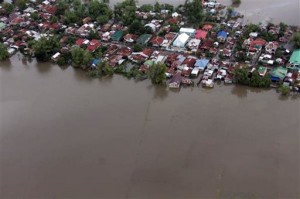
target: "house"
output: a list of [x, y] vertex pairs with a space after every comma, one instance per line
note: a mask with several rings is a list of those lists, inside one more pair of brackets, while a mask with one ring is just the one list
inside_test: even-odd
[[208, 31], [212, 30], [213, 26], [214, 25], [209, 24], [205, 24], [204, 26], [203, 24], [202, 30]]
[[80, 47], [81, 46], [84, 44], [87, 45], [89, 42], [89, 40], [81, 38], [78, 38], [75, 43], [76, 45]]
[[278, 68], [274, 68], [271, 72], [271, 80], [276, 82], [284, 79], [287, 74], [288, 70], [287, 68], [281, 67], [276, 67]]
[[132, 49], [130, 47], [124, 46], [120, 48], [117, 52], [117, 54], [122, 56], [124, 58], [128, 57], [132, 52]]
[[180, 88], [181, 83], [182, 79], [182, 77], [180, 73], [178, 73], [174, 75], [170, 81], [168, 86], [170, 87], [168, 88], [173, 88], [177, 89]]
[[184, 33], [191, 37], [195, 37], [194, 36], [196, 32], [196, 30], [192, 28], [180, 28], [179, 33], [182, 34]]
[[207, 50], [208, 50], [212, 47], [214, 42], [211, 40], [207, 40], [205, 41], [201, 44], [200, 49]]
[[226, 41], [228, 34], [228, 33], [222, 30], [223, 31], [219, 31], [217, 35], [217, 38], [220, 43], [224, 43]]
[[120, 41], [124, 34], [123, 31], [116, 31], [116, 32], [112, 34], [111, 39], [114, 41]]
[[139, 36], [134, 34], [126, 34], [123, 38], [125, 42], [132, 43], [136, 41]]
[[275, 54], [276, 51], [279, 46], [279, 43], [275, 41], [271, 41], [273, 42], [268, 42], [265, 47], [266, 52], [270, 54]]
[[90, 41], [88, 46], [87, 49], [88, 51], [93, 52], [98, 49], [101, 45], [100, 41], [98, 40], [97, 40], [94, 39]]
[[256, 52], [261, 50], [261, 48], [265, 46], [267, 42], [265, 42], [267, 41], [261, 38], [257, 38], [257, 39], [251, 41], [250, 44], [249, 51], [252, 52]]
[[177, 37], [173, 43], [174, 48], [175, 47], [184, 48], [185, 46], [185, 45], [189, 39], [190, 37], [188, 34], [184, 33], [181, 34]]
[[207, 66], [209, 62], [209, 60], [207, 59], [197, 59], [195, 65], [193, 65], [197, 68], [199, 68], [199, 70], [204, 71]]
[[152, 46], [157, 47], [158, 47], [163, 43], [164, 39], [163, 38], [159, 36], [155, 36], [154, 38], [153, 36], [149, 43], [151, 43]]
[[6, 28], [6, 24], [2, 22], [0, 22], [0, 31], [1, 31]]
[[290, 68], [295, 68], [300, 69], [300, 49], [295, 49], [297, 50], [294, 50], [289, 60], [290, 65], [291, 64]]
[[188, 42], [187, 46], [192, 52], [196, 52], [197, 51], [200, 44], [200, 40], [198, 39], [192, 39]]
[[94, 69], [96, 69], [97, 68], [99, 63], [101, 63], [101, 60], [99, 59], [93, 59], [92, 62], [91, 68]]
[[259, 75], [263, 77], [264, 76], [265, 76], [267, 72], [267, 68], [262, 66], [261, 65], [258, 69], [258, 71]]
[[162, 47], [168, 47], [172, 42], [175, 37], [176, 37], [177, 33], [170, 32], [168, 33], [164, 36], [164, 39], [162, 43], [161, 44]]
[[151, 38], [153, 36], [150, 34], [144, 34], [142, 35], [138, 38], [136, 42], [141, 45], [143, 46], [147, 45], [147, 44]]
[[205, 31], [200, 29], [196, 31], [195, 38], [198, 39], [202, 40], [206, 39], [207, 35], [207, 31]]
[[58, 52], [54, 54], [51, 58], [52, 61], [57, 62], [61, 54], [61, 53]]

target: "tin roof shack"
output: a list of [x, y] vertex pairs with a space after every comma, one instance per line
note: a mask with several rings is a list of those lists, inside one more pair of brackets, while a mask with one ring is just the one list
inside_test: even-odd
[[170, 87], [168, 88], [179, 89], [182, 81], [182, 78], [180, 73], [178, 73], [174, 75], [170, 81], [168, 86]]
[[286, 77], [288, 69], [283, 67], [276, 67], [278, 68], [274, 68], [271, 72], [271, 79], [273, 82], [277, 82], [284, 79]]
[[198, 49], [200, 44], [200, 40], [198, 39], [191, 39], [188, 43], [187, 45], [188, 49], [192, 51], [192, 52], [196, 52]]
[[123, 38], [125, 42], [131, 43], [135, 42], [138, 38], [140, 36], [133, 34], [126, 34]]
[[94, 39], [90, 41], [88, 46], [87, 49], [88, 51], [93, 52], [98, 49], [101, 45], [100, 41], [98, 40], [97, 40]]
[[150, 34], [144, 34], [142, 35], [138, 38], [136, 42], [141, 45], [144, 46], [146, 46], [151, 38], [153, 36]]
[[195, 37], [196, 39], [205, 40], [207, 36], [207, 31], [205, 31], [201, 29], [200, 29], [196, 31]]
[[195, 65], [194, 65], [196, 69], [197, 67], [200, 71], [204, 71], [207, 66], [209, 62], [209, 60], [207, 59], [197, 59]]
[[225, 43], [228, 35], [228, 33], [222, 30], [223, 31], [219, 31], [217, 35], [217, 38], [220, 43]]
[[159, 47], [163, 42], [164, 39], [162, 37], [156, 36], [154, 38], [153, 36], [149, 43], [153, 46], [155, 47]]
[[279, 43], [275, 41], [271, 41], [273, 42], [268, 42], [265, 47], [265, 51], [270, 54], [275, 54], [276, 51], [279, 46]]
[[261, 66], [259, 66], [258, 71], [259, 75], [263, 77], [266, 75], [267, 71], [267, 67]]
[[124, 35], [123, 31], [117, 31], [113, 33], [111, 37], [112, 40], [115, 41], [119, 42], [123, 36]]
[[177, 33], [170, 32], [168, 33], [164, 36], [164, 39], [162, 43], [161, 42], [161, 47], [167, 48], [168, 47], [169, 47], [172, 42], [177, 35]]
[[299, 71], [300, 69], [300, 49], [295, 49], [297, 50], [294, 50], [289, 60], [290, 66], [287, 67], [290, 69], [295, 69]]

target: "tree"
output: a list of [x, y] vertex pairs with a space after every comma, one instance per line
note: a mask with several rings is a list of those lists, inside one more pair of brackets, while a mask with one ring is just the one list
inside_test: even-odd
[[9, 54], [7, 50], [7, 47], [2, 43], [0, 43], [0, 61], [3, 61], [9, 58]]
[[132, 34], [135, 34], [140, 35], [144, 33], [145, 33], [145, 28], [143, 24], [140, 20], [135, 20], [129, 25], [128, 30], [128, 32]]
[[105, 16], [106, 22], [103, 23], [106, 23], [112, 16], [112, 12], [108, 5], [104, 3], [102, 3], [96, 0], [92, 0], [88, 5], [88, 12], [90, 17], [95, 20], [100, 16]]
[[34, 12], [35, 13], [31, 13], [30, 16], [30, 18], [35, 21], [37, 21], [39, 19], [39, 15], [38, 14]]
[[161, 8], [159, 3], [157, 0], [154, 5], [154, 11], [156, 12], [160, 12]]
[[286, 96], [287, 95], [290, 93], [290, 88], [288, 86], [282, 85], [279, 87], [279, 91], [281, 94]]
[[197, 27], [201, 26], [205, 20], [205, 16], [202, 5], [202, 1], [200, 0], [194, 0], [190, 2], [187, 2], [185, 5], [185, 15], [187, 16], [188, 20], [188, 22], [196, 26]]
[[123, 2], [119, 3], [116, 4], [114, 9], [115, 17], [117, 20], [121, 21], [126, 25], [128, 25], [132, 23], [136, 18], [136, 4], [135, 0], [124, 0]]
[[246, 68], [238, 68], [234, 70], [234, 78], [236, 82], [236, 83], [244, 85], [249, 85], [248, 69]]
[[58, 22], [58, 18], [54, 15], [53, 14], [50, 18], [50, 22], [53, 23], [54, 23]]
[[35, 55], [37, 60], [40, 61], [46, 61], [50, 60], [51, 56], [60, 50], [60, 44], [58, 38], [53, 36], [54, 37], [43, 37], [38, 40], [33, 46], [34, 54]]
[[5, 13], [5, 14], [9, 14], [13, 12], [12, 11], [14, 10], [14, 5], [10, 3], [5, 2], [4, 1], [1, 5]]
[[295, 48], [300, 48], [300, 32], [295, 32], [292, 38], [292, 40], [294, 43]]
[[64, 14], [66, 10], [70, 9], [69, 8], [69, 5], [67, 1], [61, 0], [57, 2], [57, 9], [55, 15], [59, 16]]
[[241, 4], [241, 0], [232, 0], [232, 4], [234, 5], [238, 5]]
[[77, 47], [75, 47], [71, 49], [72, 63], [73, 67], [78, 68], [86, 69], [91, 62], [92, 60], [92, 56], [90, 52], [81, 48]]
[[76, 23], [80, 20], [79, 18], [74, 11], [71, 11], [67, 10], [64, 15], [66, 24], [71, 24]]
[[164, 82], [166, 79], [166, 74], [165, 76], [166, 70], [166, 65], [161, 63], [157, 63], [153, 65], [149, 68], [148, 75], [149, 79], [150, 78], [152, 83], [155, 84], [160, 84], [164, 83]]
[[139, 44], [134, 44], [133, 48], [133, 52], [138, 52], [142, 51], [143, 47]]
[[149, 12], [153, 10], [153, 6], [150, 4], [145, 4], [141, 6], [140, 9], [142, 12]]
[[26, 0], [16, 0], [15, 4], [16, 4], [19, 9], [22, 10], [26, 9], [27, 5], [26, 7]]

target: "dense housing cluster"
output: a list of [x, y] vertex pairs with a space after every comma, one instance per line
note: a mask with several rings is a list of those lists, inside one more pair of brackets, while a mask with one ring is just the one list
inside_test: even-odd
[[253, 24], [243, 24], [243, 16], [230, 7], [228, 8], [213, 0], [195, 0], [175, 8], [168, 4], [143, 5], [139, 7], [133, 0], [126, 0], [117, 4], [113, 11], [105, 2], [93, 1], [86, 3], [76, 0], [47, 0], [43, 1], [33, 0], [17, 0], [14, 4], [2, 3], [0, 7], [0, 28], [1, 52], [0, 59], [3, 60], [19, 51], [26, 56], [35, 57], [40, 61], [52, 60], [60, 65], [69, 65], [86, 70], [91, 77], [96, 77], [118, 73], [139, 79], [151, 78], [152, 82], [158, 84], [166, 81], [170, 88], [178, 88], [182, 85], [201, 85], [209, 88], [213, 87], [216, 81], [223, 81], [227, 84], [236, 83], [257, 87], [284, 86], [291, 90], [300, 91], [300, 48], [300, 37], [298, 28], [281, 23], [277, 25], [265, 21], [257, 25]]

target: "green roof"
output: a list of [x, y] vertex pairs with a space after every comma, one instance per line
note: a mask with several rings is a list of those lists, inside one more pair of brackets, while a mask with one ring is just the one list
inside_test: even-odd
[[153, 65], [154, 63], [155, 62], [151, 60], [147, 60], [147, 61], [143, 63], [149, 67]]
[[279, 79], [284, 79], [285, 75], [286, 76], [288, 69], [283, 67], [278, 67], [274, 69], [271, 71], [271, 76], [281, 78]]
[[145, 34], [141, 35], [137, 40], [137, 43], [141, 45], [145, 45], [150, 39], [152, 36], [151, 34]]
[[300, 49], [298, 49], [294, 50], [294, 51], [290, 58], [289, 62], [293, 64], [297, 64], [300, 65]]
[[261, 65], [258, 69], [259, 74], [264, 74], [266, 72], [267, 68], [262, 66]]
[[111, 36], [113, 37], [111, 37], [113, 41], [120, 41], [120, 39], [121, 39], [123, 35], [123, 31], [117, 31]]
[[6, 26], [6, 24], [2, 22], [0, 22], [0, 30], [4, 29]]

